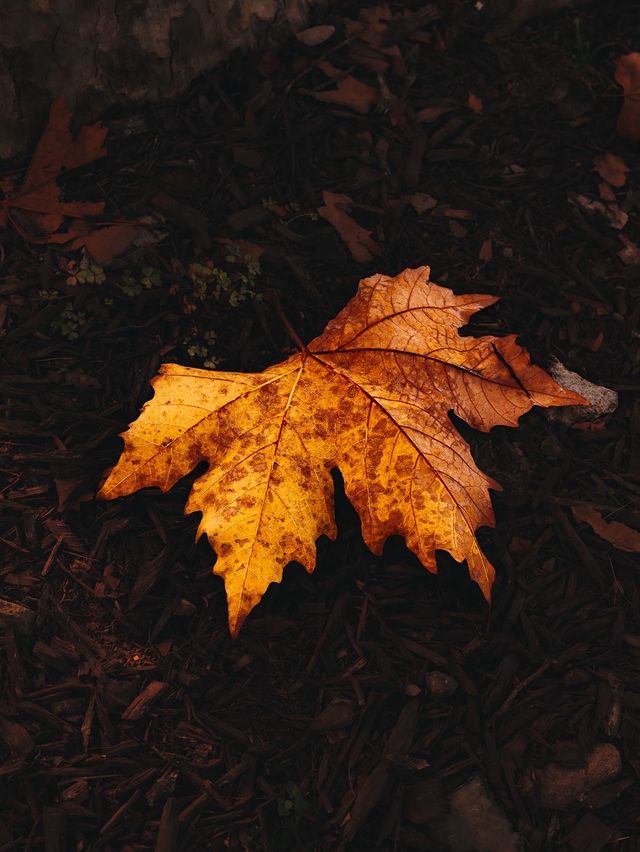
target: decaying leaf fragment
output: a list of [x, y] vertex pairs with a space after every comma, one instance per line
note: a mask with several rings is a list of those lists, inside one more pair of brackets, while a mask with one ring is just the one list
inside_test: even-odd
[[624, 102], [617, 121], [617, 129], [620, 136], [635, 141], [640, 141], [640, 52], [633, 52], [620, 57], [617, 63], [615, 73], [615, 80], [622, 87], [624, 94]]
[[582, 398], [556, 384], [515, 342], [515, 337], [461, 337], [458, 332], [472, 314], [496, 301], [492, 296], [456, 294], [429, 281], [428, 266], [391, 277], [378, 275], [362, 280], [357, 294], [317, 338], [297, 354], [259, 374], [226, 373], [165, 364], [153, 382], [155, 394], [124, 436], [125, 450], [98, 493], [103, 500], [118, 497], [152, 485], [166, 491], [204, 459], [209, 469], [195, 481], [185, 511], [203, 513], [197, 535], [206, 534], [218, 557], [213, 570], [224, 578], [228, 601], [230, 630], [234, 637], [271, 582], [280, 582], [285, 565], [295, 559], [311, 572], [315, 567], [317, 537], [336, 537], [331, 469], [341, 470], [347, 495], [360, 515], [364, 540], [373, 552], [380, 553], [388, 536], [401, 534], [429, 571], [436, 572], [435, 550], [447, 550], [457, 561], [467, 560], [470, 574], [488, 599], [495, 571], [474, 538], [478, 526], [495, 524], [488, 489], [500, 487], [477, 468], [468, 446], [448, 416], [451, 410], [475, 428], [487, 430], [496, 425], [516, 425], [519, 417], [534, 405], [557, 406], [580, 403]]
[[334, 227], [349, 249], [353, 258], [359, 262], [367, 262], [373, 260], [374, 256], [379, 254], [379, 248], [370, 231], [358, 224], [349, 213], [353, 201], [348, 195], [326, 191], [322, 191], [324, 205], [318, 208], [319, 215], [328, 221]]

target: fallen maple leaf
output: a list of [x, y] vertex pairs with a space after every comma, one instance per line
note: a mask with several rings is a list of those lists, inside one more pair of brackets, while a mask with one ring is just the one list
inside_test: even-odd
[[[104, 202], [65, 202], [61, 201], [57, 178], [63, 169], [70, 169], [93, 162], [106, 155], [104, 141], [107, 131], [101, 124], [81, 128], [75, 138], [71, 134], [70, 128], [71, 114], [62, 97], [54, 101], [51, 108], [48, 122], [35, 150], [22, 185], [16, 193], [0, 202], [0, 226], [6, 226], [9, 221], [23, 238], [36, 242], [46, 242], [48, 237], [60, 228], [65, 217], [81, 218], [96, 215], [104, 210]], [[20, 211], [21, 215], [16, 218], [15, 211]], [[69, 240], [75, 236], [71, 232]]]
[[618, 132], [622, 137], [636, 141], [640, 141], [640, 52], [633, 52], [620, 57], [617, 63], [615, 73], [615, 80], [622, 87], [624, 94], [624, 102], [618, 117], [617, 126]]
[[379, 254], [379, 247], [372, 237], [371, 232], [357, 223], [348, 213], [353, 202], [348, 195], [323, 191], [324, 206], [317, 208], [320, 216], [330, 222], [348, 247], [354, 259], [359, 262], [369, 262], [375, 255]]
[[295, 559], [311, 573], [316, 561], [315, 541], [322, 535], [335, 538], [332, 468], [341, 470], [347, 495], [361, 517], [363, 538], [372, 551], [379, 554], [388, 536], [400, 534], [429, 571], [436, 572], [435, 550], [447, 550], [457, 561], [467, 560], [470, 574], [488, 599], [495, 571], [475, 540], [476, 528], [495, 524], [488, 489], [500, 487], [476, 467], [469, 448], [447, 414], [452, 410], [476, 429], [488, 430], [495, 425], [516, 425], [519, 417], [534, 405], [557, 406], [584, 402], [581, 397], [560, 387], [516, 344], [515, 337], [462, 337], [457, 332], [473, 313], [497, 301], [492, 295], [460, 295], [430, 282], [428, 266], [392, 277], [378, 275], [362, 280], [357, 294], [318, 337], [294, 356], [258, 374], [226, 373], [165, 364], [153, 382], [155, 394], [124, 436], [124, 452], [97, 494], [102, 499], [116, 498], [153, 485], [166, 491], [205, 459], [209, 469], [194, 482], [185, 511], [203, 513], [197, 535], [206, 534], [217, 555], [214, 572], [224, 577], [233, 637], [271, 582], [280, 582], [285, 565]]
[[[86, 218], [99, 215], [104, 212], [105, 202], [63, 202], [57, 180], [62, 171], [93, 163], [107, 154], [104, 145], [107, 129], [100, 123], [82, 127], [74, 138], [70, 129], [72, 115], [61, 96], [52, 103], [48, 122], [36, 147], [23, 182], [19, 189], [7, 192], [8, 197], [0, 201], [0, 227], [6, 227], [9, 223], [26, 242], [64, 245], [69, 251], [85, 248], [97, 263], [106, 263], [125, 249], [140, 236], [140, 223], [103, 223], [89, 222]], [[67, 228], [61, 231], [66, 222]]]
[[587, 523], [599, 537], [607, 541], [617, 549], [628, 552], [640, 553], [640, 532], [618, 521], [607, 521], [593, 505], [587, 504], [583, 504], [571, 507], [574, 517], [579, 521]]

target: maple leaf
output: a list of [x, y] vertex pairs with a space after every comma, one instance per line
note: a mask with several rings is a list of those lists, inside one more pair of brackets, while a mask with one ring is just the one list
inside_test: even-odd
[[496, 302], [495, 296], [458, 295], [429, 281], [428, 266], [392, 277], [377, 275], [360, 281], [358, 293], [316, 339], [285, 361], [256, 374], [218, 372], [166, 364], [152, 383], [156, 393], [124, 435], [125, 449], [97, 495], [106, 500], [152, 485], [167, 490], [205, 459], [209, 469], [195, 481], [184, 512], [202, 512], [197, 535], [206, 534], [218, 557], [213, 570], [225, 579], [230, 629], [234, 637], [271, 582], [280, 582], [285, 565], [295, 559], [311, 573], [316, 562], [316, 540], [322, 535], [335, 538], [332, 468], [341, 470], [347, 495], [361, 518], [363, 539], [374, 553], [380, 554], [387, 537], [399, 533], [429, 571], [436, 572], [435, 550], [447, 550], [458, 562], [466, 559], [470, 574], [488, 599], [495, 571], [474, 538], [478, 526], [495, 524], [488, 489], [500, 487], [476, 467], [469, 448], [449, 417], [450, 409], [472, 426], [485, 431], [496, 425], [514, 425], [530, 407], [581, 404], [582, 398], [556, 384], [511, 337], [463, 337], [457, 333], [473, 313]]
[[[103, 214], [105, 202], [63, 202], [57, 180], [62, 171], [89, 164], [106, 156], [105, 140], [108, 130], [100, 123], [81, 127], [75, 137], [71, 134], [70, 126], [72, 115], [61, 96], [52, 103], [48, 122], [37, 145], [21, 186], [0, 202], [0, 227], [6, 227], [9, 223], [24, 240], [34, 243], [62, 244], [69, 250], [85, 248], [96, 262], [105, 263], [124, 250], [139, 237], [139, 223], [88, 223], [86, 218]], [[68, 229], [61, 230], [68, 219]]]
[[[70, 128], [71, 114], [61, 96], [52, 103], [48, 122], [33, 155], [24, 180], [18, 192], [0, 203], [0, 225], [6, 225], [9, 220], [21, 236], [28, 240], [46, 242], [48, 237], [60, 228], [66, 216], [79, 218], [100, 214], [104, 208], [104, 202], [65, 202], [61, 200], [57, 179], [62, 169], [72, 169], [92, 162], [106, 155], [104, 144], [107, 130], [99, 124], [81, 128], [75, 138], [71, 135]], [[74, 233], [64, 235], [69, 240], [73, 238]], [[24, 215], [15, 216], [17, 210]]]

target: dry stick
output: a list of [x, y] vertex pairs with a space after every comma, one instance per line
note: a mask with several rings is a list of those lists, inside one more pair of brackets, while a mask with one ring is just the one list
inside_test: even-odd
[[116, 825], [125, 814], [135, 803], [142, 795], [143, 790], [138, 788], [126, 802], [121, 805], [100, 829], [100, 834], [103, 835]]
[[554, 500], [549, 501], [549, 508], [554, 518], [559, 524], [568, 541], [572, 546], [575, 552], [582, 561], [585, 568], [591, 579], [599, 586], [602, 581], [602, 577], [598, 563], [589, 550], [578, 533], [571, 524], [566, 514]]
[[275, 310], [280, 320], [294, 342], [303, 354], [308, 354], [308, 349], [293, 327], [283, 310], [280, 302], [279, 293], [275, 290], [270, 290], [265, 294], [267, 299], [271, 304]]
[[510, 708], [517, 697], [532, 683], [545, 673], [547, 669], [556, 663], [556, 659], [550, 659], [546, 661], [527, 677], [516, 685], [500, 707], [495, 712], [489, 721], [497, 719], [504, 715]]
[[64, 536], [59, 536], [53, 546], [41, 571], [41, 576], [46, 576], [50, 569], [56, 556], [59, 549], [64, 539]]

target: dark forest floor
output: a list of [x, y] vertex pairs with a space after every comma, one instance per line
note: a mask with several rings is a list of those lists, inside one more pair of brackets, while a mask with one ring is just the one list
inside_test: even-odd
[[[461, 1], [412, 32], [402, 31], [399, 7], [387, 41], [399, 50], [379, 77], [337, 41], [330, 62], [383, 93], [368, 114], [317, 100], [304, 91], [328, 89], [321, 58], [295, 41], [255, 62], [239, 56], [197, 82], [179, 103], [107, 116], [109, 157], [70, 179], [68, 192], [107, 199], [114, 218], [130, 219], [152, 210], [166, 217], [163, 241], [131, 250], [104, 269], [104, 281], [74, 284], [59, 250], [29, 246], [8, 230], [0, 232], [1, 403], [1, 518], [0, 850], [326, 850], [565, 850], [640, 850], [640, 580], [638, 554], [615, 549], [574, 517], [571, 507], [588, 502], [609, 518], [640, 529], [640, 337], [640, 257], [623, 263], [621, 235], [640, 243], [640, 163], [637, 146], [615, 135], [621, 96], [613, 78], [616, 58], [640, 46], [637, 3], [598, 4], [531, 23], [509, 38], [487, 43], [487, 13]], [[491, 609], [461, 567], [443, 556], [441, 574], [430, 576], [399, 541], [390, 541], [382, 559], [367, 552], [352, 507], [338, 497], [339, 541], [321, 541], [315, 574], [289, 565], [282, 585], [272, 586], [235, 643], [228, 637], [223, 583], [211, 574], [212, 553], [205, 541], [193, 545], [197, 518], [182, 516], [188, 480], [165, 495], [152, 490], [107, 504], [92, 499], [101, 477], [118, 456], [121, 432], [150, 397], [149, 381], [163, 361], [257, 371], [289, 355], [291, 343], [269, 303], [255, 296], [274, 288], [301, 337], [313, 338], [354, 293], [361, 276], [425, 264], [454, 291], [497, 294], [502, 301], [476, 318], [474, 332], [517, 335], [540, 364], [555, 357], [590, 380], [620, 391], [618, 411], [595, 425], [565, 426], [536, 409], [515, 428], [481, 434], [461, 426], [480, 467], [504, 486], [493, 498], [498, 526], [479, 536], [498, 573]], [[353, 218], [372, 232], [381, 252], [372, 262], [356, 263], [331, 225], [316, 213], [326, 190], [351, 196]], [[622, 232], [575, 199], [600, 200], [594, 158], [610, 151], [630, 166], [627, 184], [612, 191], [629, 222]], [[232, 287], [212, 292], [206, 261], [230, 274]], [[475, 801], [490, 841], [469, 827]], [[357, 4], [341, 4], [341, 14], [358, 18]], [[261, 249], [259, 266], [243, 257]]]

